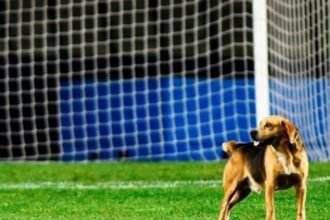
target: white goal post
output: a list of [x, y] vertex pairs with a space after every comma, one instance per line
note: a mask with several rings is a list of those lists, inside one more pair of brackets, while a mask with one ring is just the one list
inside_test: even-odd
[[268, 65], [268, 45], [267, 36], [268, 38], [267, 29], [267, 0], [258, 0], [253, 5], [253, 36], [254, 60], [255, 90], [256, 108], [256, 125], [264, 118], [270, 114], [269, 86]]
[[218, 160], [226, 156], [221, 149], [222, 142], [227, 140], [250, 141], [249, 130], [256, 127], [261, 118], [269, 114], [281, 114], [293, 120], [300, 129], [311, 160], [328, 160], [330, 156], [330, 78], [330, 46], [329, 23], [330, 5], [328, 0], [257, 0], [99, 0], [56, 0], [52, 1], [16, 0], [5, 0], [0, 2], [0, 160], [51, 160], [74, 161], [131, 160]]

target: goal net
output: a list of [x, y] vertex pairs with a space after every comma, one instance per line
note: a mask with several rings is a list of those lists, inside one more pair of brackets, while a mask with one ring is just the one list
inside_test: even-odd
[[0, 3], [1, 92], [0, 97], [0, 158], [6, 160], [21, 159], [100, 160], [114, 159], [169, 160], [214, 160], [222, 157], [221, 145], [224, 140], [235, 139], [240, 141], [249, 140], [248, 130], [255, 126], [255, 110], [253, 80], [252, 17], [252, 1], [166, 0], [123, 0], [101, 1], [77, 0], [31, 1], [7, 0]]
[[[220, 1], [216, 0], [67, 0], [42, 1], [24, 0], [6, 0], [0, 2], [0, 160], [55, 160], [74, 161], [97, 160], [217, 160], [224, 157], [221, 147], [222, 142], [231, 139], [242, 141], [250, 140], [248, 131], [256, 126], [256, 108], [254, 70], [254, 62], [253, 47], [259, 43], [253, 41], [253, 0]], [[329, 110], [329, 26], [329, 3], [325, 1], [291, 1], [268, 1], [268, 31], [269, 81], [270, 95], [270, 113], [283, 114], [292, 119], [300, 128], [312, 159], [329, 159]]]
[[269, 68], [271, 109], [271, 113], [285, 115], [295, 122], [302, 135], [306, 145], [310, 159], [315, 160], [330, 160], [330, 154], [330, 77], [330, 1], [326, 0], [309, 0], [305, 1], [289, 0], [269, 0], [268, 3], [268, 22]]

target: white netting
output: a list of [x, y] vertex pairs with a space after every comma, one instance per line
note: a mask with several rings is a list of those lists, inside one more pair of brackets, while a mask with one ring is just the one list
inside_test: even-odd
[[305, 1], [293, 0], [271, 0], [267, 2], [268, 6], [268, 31], [270, 87], [271, 109], [272, 113], [285, 115], [294, 121], [299, 128], [302, 134], [308, 150], [309, 157], [314, 160], [328, 160], [330, 157], [330, 116], [330, 78], [330, 2], [326, 0], [309, 0]]
[[255, 115], [252, 42], [252, 0], [237, 1], [199, 0], [189, 1], [181, 0], [114, 0], [110, 1], [72, 0], [39, 1], [27, 0], [7, 0], [0, 3], [0, 53], [1, 57], [0, 134], [1, 141], [0, 156], [4, 160], [21, 159], [51, 159], [74, 160], [115, 159], [203, 159], [212, 160], [222, 157], [220, 146], [224, 140], [233, 139], [244, 141], [248, 140], [248, 130], [255, 126]]

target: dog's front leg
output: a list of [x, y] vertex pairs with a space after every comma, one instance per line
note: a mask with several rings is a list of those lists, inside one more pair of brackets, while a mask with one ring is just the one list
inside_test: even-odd
[[297, 220], [305, 220], [305, 209], [306, 191], [306, 184], [304, 183], [300, 183], [295, 186], [296, 192], [297, 210]]
[[273, 181], [269, 182], [266, 182], [265, 187], [265, 193], [266, 211], [266, 220], [275, 220], [275, 216], [274, 199], [274, 186]]

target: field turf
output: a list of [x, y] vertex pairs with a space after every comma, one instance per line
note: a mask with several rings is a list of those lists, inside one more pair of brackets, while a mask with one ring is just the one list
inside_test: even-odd
[[[219, 203], [223, 195], [221, 184], [224, 162], [212, 163], [198, 163], [194, 162], [182, 163], [139, 163], [122, 162], [118, 163], [98, 163], [76, 164], [54, 163], [0, 163], [0, 219], [120, 219], [140, 220], [151, 219], [218, 219]], [[325, 220], [330, 219], [330, 163], [310, 163], [310, 180], [308, 184], [307, 207], [307, 219], [314, 220]], [[231, 219], [253, 220], [264, 219], [265, 214], [263, 193], [252, 195], [243, 201], [233, 210]], [[295, 200], [294, 189], [278, 192], [275, 197], [277, 219], [286, 220], [295, 219]]]

